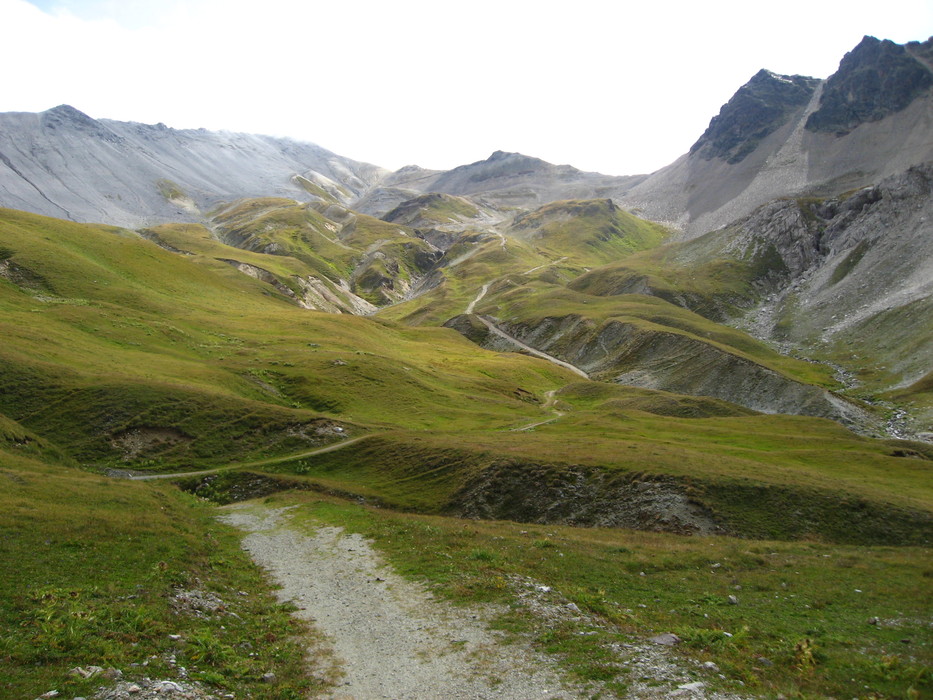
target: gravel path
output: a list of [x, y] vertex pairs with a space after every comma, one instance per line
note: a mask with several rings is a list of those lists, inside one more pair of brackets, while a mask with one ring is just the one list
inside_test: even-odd
[[328, 636], [343, 674], [329, 698], [344, 700], [395, 699], [534, 699], [579, 697], [563, 688], [547, 660], [518, 645], [504, 645], [495, 633], [486, 629], [483, 611], [452, 607], [434, 599], [426, 589], [396, 575], [361, 536], [344, 532], [341, 528], [321, 526], [309, 535], [290, 523], [289, 508], [272, 508], [263, 504], [251, 503], [225, 507], [220, 519], [247, 532], [242, 545], [260, 565], [267, 569], [282, 588], [277, 594], [281, 601], [291, 601], [299, 607], [297, 614]]
[[467, 314], [473, 314], [475, 306], [486, 294], [491, 283], [488, 282], [483, 285], [481, 289], [477, 295], [468, 305], [465, 312]]
[[509, 341], [532, 355], [542, 358], [562, 367], [566, 368], [584, 378], [589, 380], [589, 375], [581, 369], [570, 363], [566, 362], [526, 344], [503, 331], [488, 318], [484, 316], [480, 315], [479, 320], [493, 333], [504, 339]]

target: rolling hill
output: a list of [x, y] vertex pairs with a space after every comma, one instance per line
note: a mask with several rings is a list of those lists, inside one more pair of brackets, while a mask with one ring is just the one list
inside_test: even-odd
[[[334, 678], [308, 673], [302, 659], [322, 642], [290, 617], [208, 504], [261, 498], [374, 539], [397, 567], [455, 601], [503, 603], [502, 628], [533, 639], [590, 692], [625, 696], [631, 679], [613, 654], [631, 641], [675, 629], [679, 658], [716, 691], [762, 695], [919, 697], [933, 689], [926, 596], [933, 525], [933, 306], [932, 40], [900, 45], [866, 36], [828, 80], [760, 71], [734, 95], [687, 155], [657, 173], [615, 178], [504, 151], [443, 173], [410, 166], [393, 173], [288, 139], [96, 120], [65, 104], [40, 114], [0, 114], [0, 424], [0, 554], [0, 657], [10, 677], [0, 678], [0, 694], [33, 698], [53, 685], [82, 698], [102, 679], [72, 669], [106, 665], [139, 679], [141, 670], [248, 697], [295, 698], [328, 691]], [[574, 618], [538, 620], [527, 596], [558, 585]], [[178, 600], [226, 600], [208, 612]]]

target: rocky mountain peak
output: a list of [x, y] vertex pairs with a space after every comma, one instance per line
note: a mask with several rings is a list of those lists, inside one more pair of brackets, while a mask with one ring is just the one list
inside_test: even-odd
[[481, 167], [491, 172], [499, 173], [504, 168], [511, 170], [515, 168], [529, 168], [536, 169], [544, 167], [552, 167], [550, 163], [535, 157], [529, 156], [516, 152], [509, 152], [498, 150], [490, 155], [486, 160], [476, 162], [468, 166], [461, 167]]
[[556, 166], [541, 159], [514, 152], [495, 151], [487, 159], [458, 167], [443, 174], [434, 184], [435, 190], [460, 194], [468, 194], [485, 188], [502, 186], [506, 181], [514, 184], [523, 179], [558, 175], [562, 177], [573, 176], [581, 172], [570, 166]]
[[811, 131], [847, 134], [863, 123], [877, 121], [888, 115], [905, 109], [917, 98], [933, 89], [933, 73], [928, 65], [921, 62], [916, 56], [929, 56], [933, 48], [933, 37], [922, 43], [911, 43], [911, 52], [903, 45], [866, 35], [855, 48], [844, 56], [836, 73], [828, 78], [821, 96], [819, 109], [808, 117], [806, 128]]
[[808, 103], [820, 80], [798, 75], [779, 75], [763, 68], [751, 78], [721, 109], [719, 114], [711, 120], [709, 127], [689, 151], [707, 160], [719, 158], [730, 163], [738, 163], [754, 150], [760, 141], [786, 123], [792, 113]]
[[86, 114], [68, 104], [61, 104], [44, 112], [43, 117], [50, 120], [69, 121], [77, 123], [96, 124], [97, 122]]
[[104, 140], [115, 143], [121, 140], [119, 136], [108, 129], [100, 122], [68, 104], [63, 104], [41, 113], [41, 124], [45, 129], [54, 130], [60, 129], [72, 130]]

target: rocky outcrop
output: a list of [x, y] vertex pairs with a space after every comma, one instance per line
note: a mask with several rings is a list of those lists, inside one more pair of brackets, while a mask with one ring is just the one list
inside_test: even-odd
[[832, 196], [863, 187], [917, 165], [933, 161], [933, 91], [931, 80], [930, 41], [902, 46], [868, 37], [844, 59], [835, 75], [814, 85], [808, 101], [809, 79], [760, 72], [728, 102], [690, 153], [632, 186], [614, 191], [612, 197], [646, 218], [666, 222], [680, 229], [683, 240], [697, 237], [745, 216], [775, 198], [789, 196]]
[[729, 163], [738, 163], [755, 149], [761, 140], [787, 122], [794, 111], [808, 103], [820, 81], [811, 77], [779, 75], [762, 69], [723, 106], [718, 116], [714, 117], [706, 131], [690, 150], [690, 154], [695, 154], [704, 159], [720, 158]]
[[933, 85], [933, 71], [918, 57], [927, 55], [933, 46], [933, 38], [912, 48], [917, 52], [917, 58], [903, 46], [888, 40], [880, 41], [872, 36], [865, 36], [860, 44], [843, 58], [836, 73], [828, 78], [820, 98], [819, 109], [808, 117], [806, 124], [807, 130], [845, 135], [863, 123], [878, 121], [889, 115], [907, 108], [913, 101], [930, 90]]
[[[740, 224], [730, 244], [736, 252], [765, 240], [774, 241], [791, 270], [790, 276], [773, 284], [747, 317], [755, 334], [814, 350], [836, 346], [884, 368], [895, 384], [910, 385], [929, 372], [929, 350], [933, 337], [933, 237], [929, 236], [933, 219], [933, 165], [919, 166], [846, 197], [812, 202], [786, 202], [780, 207], [782, 216], [775, 217], [762, 210]], [[781, 227], [782, 220], [796, 225]]]

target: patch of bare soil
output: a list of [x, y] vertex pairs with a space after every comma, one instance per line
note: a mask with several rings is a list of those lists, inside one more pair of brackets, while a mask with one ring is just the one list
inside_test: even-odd
[[449, 512], [457, 516], [478, 519], [504, 519], [538, 523], [555, 523], [587, 526], [620, 527], [685, 534], [724, 534], [724, 530], [707, 507], [691, 498], [685, 486], [672, 477], [641, 477], [624, 474], [612, 474], [582, 467], [556, 469], [545, 465], [526, 464], [503, 460], [483, 471], [454, 494]]
[[123, 460], [129, 461], [153, 451], [169, 447], [191, 439], [180, 431], [170, 428], [146, 427], [137, 427], [115, 434], [111, 440], [111, 445], [122, 452]]

